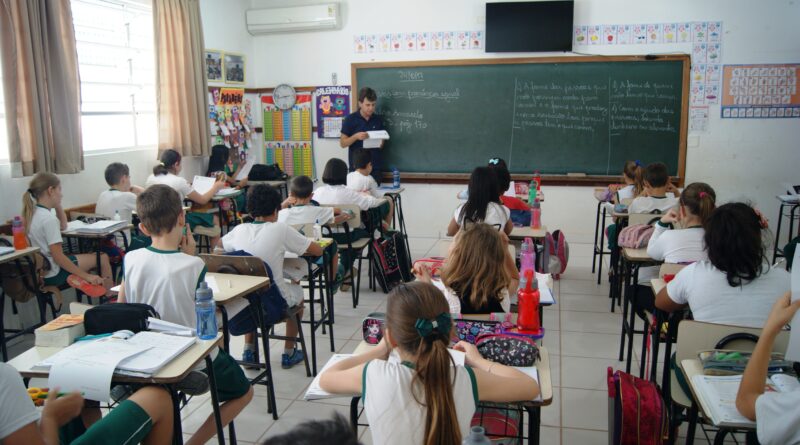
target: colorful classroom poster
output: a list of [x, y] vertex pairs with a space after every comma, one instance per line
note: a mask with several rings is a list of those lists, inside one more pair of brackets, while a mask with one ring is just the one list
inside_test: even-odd
[[244, 88], [211, 88], [209, 92], [209, 123], [212, 145], [225, 145], [230, 148], [235, 148], [241, 150], [240, 155], [246, 158], [248, 150], [251, 144], [251, 139], [254, 135], [252, 117], [252, 105], [249, 99], [244, 99]]
[[574, 42], [573, 40], [574, 45], [586, 45], [588, 36], [587, 37], [588, 31], [588, 27], [585, 25], [581, 26], [575, 26], [574, 29]]
[[798, 94], [798, 71], [800, 71], [800, 64], [761, 64], [757, 65], [723, 65], [723, 79], [721, 95], [721, 118], [800, 118], [800, 94]]
[[325, 86], [319, 87], [314, 91], [317, 134], [319, 138], [334, 138], [339, 139], [341, 132], [342, 121], [349, 111], [350, 94], [351, 90], [349, 86]]
[[275, 105], [271, 94], [265, 94], [261, 96], [262, 107], [265, 160], [266, 164], [278, 164], [282, 170], [290, 176], [305, 175], [314, 178], [314, 173], [311, 112], [312, 102], [312, 92], [297, 92], [296, 104], [289, 110], [281, 110]]
[[709, 106], [702, 106], [696, 107], [692, 106], [694, 107], [690, 107], [689, 128], [690, 132], [698, 133], [699, 132], [706, 132], [708, 123], [709, 115]]
[[609, 45], [613, 45], [617, 44], [617, 25], [603, 25], [603, 40], [605, 44]]

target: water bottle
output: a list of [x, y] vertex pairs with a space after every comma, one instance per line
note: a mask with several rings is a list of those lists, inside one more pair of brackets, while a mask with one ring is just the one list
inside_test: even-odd
[[537, 335], [541, 333], [539, 311], [540, 294], [538, 290], [538, 283], [535, 277], [534, 271], [530, 270], [525, 272], [525, 287], [517, 291], [518, 305], [518, 309], [517, 326], [520, 332]]
[[529, 185], [528, 192], [528, 203], [531, 204], [536, 200], [537, 192], [536, 185], [535, 181], [531, 181]]
[[13, 245], [16, 250], [21, 250], [27, 248], [28, 244], [26, 236], [23, 222], [20, 216], [15, 216], [12, 222]]
[[540, 229], [542, 225], [541, 220], [542, 222], [541, 206], [537, 198], [533, 203], [531, 211], [531, 228], [536, 229]]
[[520, 257], [520, 273], [523, 277], [527, 270], [534, 270], [535, 260], [535, 247], [532, 242], [531, 238], [525, 238], [522, 245], [522, 251]]
[[484, 435], [485, 431], [483, 427], [479, 426], [473, 426], [470, 431], [469, 435], [462, 440], [462, 445], [491, 445], [491, 441]]
[[322, 238], [322, 228], [320, 224], [319, 220], [318, 218], [313, 226], [313, 237], [315, 241], [320, 241]]
[[533, 176], [533, 180], [536, 184], [536, 188], [537, 194], [541, 189], [541, 175], [539, 171], [535, 171]]
[[196, 299], [195, 306], [197, 323], [196, 328], [198, 337], [203, 340], [215, 339], [218, 331], [215, 311], [216, 307], [212, 291], [208, 286], [206, 282], [201, 282], [199, 287], [196, 291]]
[[393, 188], [398, 189], [396, 188], [400, 188], [400, 174], [399, 170], [395, 167], [393, 167]]
[[115, 213], [114, 217], [114, 221], [121, 221], [121, 216], [120, 218], [119, 210], [116, 210]]

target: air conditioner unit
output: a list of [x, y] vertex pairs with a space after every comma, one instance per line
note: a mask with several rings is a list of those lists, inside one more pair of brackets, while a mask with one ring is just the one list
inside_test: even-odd
[[326, 3], [328, 4], [250, 10], [246, 11], [246, 21], [248, 32], [253, 35], [257, 35], [273, 33], [285, 33], [307, 31], [339, 29], [341, 23], [338, 3]]

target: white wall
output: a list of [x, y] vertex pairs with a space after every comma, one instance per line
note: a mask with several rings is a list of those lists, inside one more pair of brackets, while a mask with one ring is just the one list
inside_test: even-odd
[[[255, 77], [259, 87], [268, 87], [284, 82], [300, 86], [326, 85], [331, 83], [331, 73], [337, 73], [340, 84], [350, 84], [350, 63], [374, 61], [498, 57], [478, 50], [433, 52], [354, 54], [352, 40], [354, 35], [397, 32], [483, 29], [485, 0], [413, 0], [395, 1], [351, 0], [342, 2], [343, 28], [337, 31], [260, 36], [254, 38]], [[744, 199], [756, 203], [774, 223], [777, 212], [776, 195], [780, 181], [799, 180], [800, 151], [796, 141], [800, 139], [800, 126], [796, 119], [774, 120], [720, 120], [718, 106], [710, 106], [709, 132], [690, 136], [687, 158], [687, 181], [708, 181], [717, 191], [721, 201]], [[800, 29], [795, 25], [800, 13], [800, 4], [792, 0], [769, 0], [757, 2], [746, 0], [663, 0], [643, 2], [636, 0], [575, 0], [575, 24], [656, 23], [674, 21], [720, 20], [724, 22], [723, 59], [724, 64], [798, 62], [800, 58]], [[552, 187], [544, 187], [547, 200], [543, 206], [544, 222], [551, 228], [562, 228], [572, 241], [590, 241], [593, 233], [595, 202], [588, 187]], [[450, 214], [457, 204], [454, 196], [458, 186], [426, 185], [409, 185], [404, 201], [409, 231], [413, 236], [438, 236], [444, 229]], [[607, 54], [630, 54], [675, 51], [673, 46], [648, 46], [644, 49], [630, 45], [582, 47], [580, 51]], [[315, 140], [317, 171], [332, 155], [345, 158], [346, 152], [338, 147], [338, 141]], [[298, 4], [289, 0], [250, 0], [249, 7], [258, 8]]]

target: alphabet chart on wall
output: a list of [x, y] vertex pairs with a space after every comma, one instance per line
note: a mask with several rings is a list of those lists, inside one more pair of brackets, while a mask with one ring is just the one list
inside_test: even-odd
[[723, 69], [722, 118], [800, 118], [800, 94], [798, 94], [798, 71], [800, 71], [800, 64], [759, 64], [757, 65], [725, 65]]

